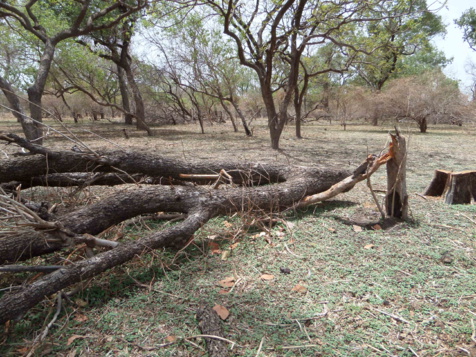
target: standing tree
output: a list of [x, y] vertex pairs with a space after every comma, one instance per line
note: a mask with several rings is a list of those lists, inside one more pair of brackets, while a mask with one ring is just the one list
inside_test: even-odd
[[133, 62], [130, 50], [134, 28], [137, 21], [137, 16], [130, 16], [130, 18], [121, 25], [92, 33], [80, 40], [78, 42], [100, 57], [112, 61], [117, 67], [117, 71], [123, 106], [125, 113], [125, 124], [131, 124], [131, 115], [128, 88], [131, 90], [134, 101], [134, 116], [136, 119], [136, 125], [137, 129], [146, 131], [150, 136], [152, 133], [145, 121], [145, 108], [141, 92], [136, 80], [133, 68]]
[[[423, 63], [428, 62], [439, 66], [444, 65], [448, 62], [441, 53], [437, 51], [431, 43], [431, 39], [439, 34], [445, 33], [445, 28], [440, 16], [430, 11], [425, 0], [413, 0], [410, 11], [402, 12], [400, 7], [385, 4], [383, 12], [387, 15], [380, 21], [368, 23], [366, 31], [368, 36], [378, 49], [369, 55], [365, 55], [353, 66], [360, 79], [371, 88], [379, 91], [390, 78], [403, 75], [406, 69], [404, 59], [409, 56], [413, 57], [420, 52], [419, 58]], [[424, 70], [429, 70], [428, 66], [424, 66]], [[435, 63], [436, 58], [441, 62]]]
[[[234, 50], [230, 41], [222, 36], [220, 30], [204, 23], [208, 14], [198, 9], [182, 20], [180, 28], [176, 26], [162, 27], [157, 26], [154, 32], [148, 36], [148, 40], [159, 50], [160, 56], [158, 61], [162, 66], [162, 73], [167, 75], [170, 79], [186, 93], [190, 91], [211, 97], [216, 104], [217, 101], [230, 118], [235, 131], [239, 130], [236, 125], [233, 111], [227, 106], [230, 104], [240, 119], [246, 135], [251, 136], [251, 131], [248, 127], [246, 119], [239, 106], [239, 100], [241, 95], [240, 84], [246, 81], [250, 82], [252, 73], [249, 69], [241, 67], [234, 56]], [[168, 41], [162, 41], [163, 36]]]
[[[373, 21], [388, 16], [381, 11], [387, 1], [380, 0], [360, 1], [349, 0], [339, 1], [313, 1], [309, 0], [249, 1], [231, 0], [226, 2], [214, 0], [202, 0], [203, 3], [209, 6], [219, 15], [225, 34], [232, 38], [235, 43], [240, 63], [254, 70], [258, 76], [262, 97], [266, 108], [272, 148], [279, 149], [279, 140], [288, 117], [288, 108], [293, 101], [299, 78], [301, 56], [308, 45], [331, 43], [340, 45], [340, 35], [350, 30], [355, 23]], [[284, 94], [279, 103], [275, 102], [274, 93], [282, 87]], [[406, 2], [395, 1], [395, 5], [407, 11]], [[278, 67], [282, 73], [282, 80], [276, 81]], [[284, 56], [286, 61], [282, 64]]]
[[474, 8], [470, 8], [462, 14], [462, 16], [457, 20], [455, 22], [459, 27], [463, 29], [464, 33], [463, 38], [469, 45], [472, 49], [476, 51], [476, 11]]
[[37, 144], [42, 144], [42, 113], [41, 102], [48, 76], [54, 57], [57, 46], [60, 42], [96, 31], [116, 26], [131, 15], [144, 8], [147, 4], [147, 0], [121, 0], [117, 1], [109, 0], [89, 0], [79, 1], [69, 0], [58, 2], [45, 2], [36, 0], [22, 1], [0, 1], [0, 19], [14, 20], [21, 25], [25, 31], [32, 34], [41, 41], [41, 53], [33, 84], [27, 89], [29, 102], [30, 116], [33, 121], [29, 126], [33, 130], [24, 131], [29, 140], [35, 140]]

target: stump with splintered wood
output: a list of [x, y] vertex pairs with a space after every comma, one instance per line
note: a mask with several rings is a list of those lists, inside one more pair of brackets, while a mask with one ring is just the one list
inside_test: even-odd
[[404, 220], [408, 218], [408, 195], [406, 187], [406, 159], [407, 155], [406, 148], [406, 141], [396, 128], [396, 134], [391, 136], [392, 141], [390, 145], [389, 154], [390, 158], [387, 162], [387, 191], [385, 203], [387, 216], [392, 217], [399, 218]]
[[435, 174], [433, 179], [423, 194], [426, 196], [432, 196], [437, 197], [441, 196], [446, 204], [473, 204], [476, 200], [476, 170], [468, 171], [454, 172], [443, 170], [435, 170]]

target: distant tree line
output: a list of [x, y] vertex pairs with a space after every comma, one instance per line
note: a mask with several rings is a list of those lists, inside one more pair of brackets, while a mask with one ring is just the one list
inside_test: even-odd
[[[76, 122], [87, 116], [94, 120], [122, 117], [124, 125], [134, 125], [152, 135], [150, 125], [197, 122], [204, 133], [207, 123], [230, 122], [235, 131], [243, 130], [248, 135], [252, 135], [251, 121], [258, 116], [267, 118], [271, 146], [277, 150], [284, 126], [292, 122], [296, 127], [296, 137], [302, 137], [301, 123], [315, 119], [336, 120], [346, 125], [350, 120], [364, 119], [376, 125], [383, 120], [413, 120], [423, 133], [430, 122], [462, 123], [470, 118], [467, 100], [460, 93], [457, 83], [445, 77], [440, 70], [451, 61], [431, 43], [431, 39], [446, 32], [440, 16], [429, 9], [426, 0], [368, 0], [303, 0], [227, 1], [207, 0], [187, 1], [131, 0], [37, 1], [10, 0], [0, 2], [0, 87], [5, 95], [2, 106], [10, 109], [21, 125], [27, 139], [41, 144], [43, 139], [43, 118], [52, 116], [59, 120], [72, 116]], [[456, 23], [464, 29], [464, 39], [475, 49], [475, 12], [470, 8]]]

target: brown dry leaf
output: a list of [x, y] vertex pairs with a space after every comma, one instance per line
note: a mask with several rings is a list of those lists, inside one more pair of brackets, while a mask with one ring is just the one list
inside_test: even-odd
[[224, 221], [224, 223], [225, 227], [229, 228], [233, 227], [233, 224], [227, 221]]
[[207, 243], [210, 249], [212, 254], [221, 254], [220, 245], [218, 243], [211, 241]]
[[27, 347], [23, 347], [16, 350], [16, 351], [24, 355], [28, 353], [30, 349]]
[[80, 338], [84, 338], [87, 336], [79, 335], [72, 335], [72, 336], [68, 338], [67, 342], [67, 346], [71, 345], [76, 339]]
[[336, 231], [336, 229], [335, 228], [329, 227], [328, 229], [331, 233], [335, 233]]
[[218, 282], [218, 285], [224, 288], [226, 288], [233, 287], [235, 284], [235, 278], [233, 277], [228, 277]]
[[168, 336], [164, 339], [168, 342], [172, 343], [177, 341], [177, 336], [171, 335]]
[[353, 225], [353, 230], [356, 232], [361, 232], [363, 231], [362, 227], [357, 225]]
[[378, 224], [376, 224], [371, 227], [375, 230], [382, 230], [382, 227]]
[[77, 313], [74, 318], [74, 320], [80, 322], [84, 322], [88, 320], [88, 317], [85, 315], [78, 313]]
[[79, 306], [81, 307], [85, 307], [89, 304], [86, 301], [79, 298], [77, 298], [73, 301]]
[[228, 294], [229, 292], [230, 291], [226, 289], [222, 289], [217, 292], [220, 294]]
[[230, 249], [236, 249], [239, 244], [239, 242], [237, 242], [235, 243], [230, 246]]
[[230, 313], [229, 312], [224, 306], [216, 304], [213, 308], [214, 312], [215, 310], [219, 316], [222, 320], [226, 320]]
[[305, 286], [298, 284], [292, 288], [292, 291], [297, 291], [295, 292], [303, 293], [307, 292], [307, 288]]
[[364, 246], [364, 249], [371, 249], [375, 247], [376, 246], [372, 244], [368, 244]]
[[266, 281], [273, 280], [275, 278], [274, 275], [268, 274], [264, 274], [259, 277], [263, 280], [268, 280]]

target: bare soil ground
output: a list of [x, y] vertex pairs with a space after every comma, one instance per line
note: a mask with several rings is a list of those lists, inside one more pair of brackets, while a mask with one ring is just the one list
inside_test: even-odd
[[[199, 231], [193, 244], [179, 252], [166, 251], [139, 258], [85, 284], [73, 300], [75, 304], [67, 303], [46, 339], [40, 345], [33, 342], [54, 314], [54, 298], [33, 310], [22, 320], [6, 327], [0, 339], [0, 356], [25, 356], [31, 351], [38, 356], [205, 356], [204, 345], [195, 317], [198, 306], [204, 302], [225, 307], [231, 313], [223, 323], [232, 356], [476, 356], [476, 205], [446, 206], [440, 200], [423, 198], [419, 195], [429, 183], [435, 169], [475, 170], [476, 127], [430, 126], [428, 134], [419, 134], [413, 126], [399, 128], [409, 141], [407, 177], [412, 221], [397, 224], [387, 229], [378, 229], [379, 216], [369, 191], [364, 183], [332, 200], [301, 211], [282, 214], [277, 225], [270, 226], [263, 215], [252, 213], [214, 219]], [[121, 124], [84, 122], [80, 126], [68, 125], [75, 137], [94, 148], [104, 147], [131, 150], [151, 150], [163, 155], [188, 160], [212, 160], [217, 158], [255, 162], [277, 162], [298, 165], [323, 165], [354, 169], [371, 153], [379, 153], [385, 146], [391, 126], [348, 125], [345, 132], [341, 126], [324, 123], [309, 123], [303, 127], [304, 140], [295, 139], [291, 125], [283, 133], [280, 152], [270, 149], [265, 121], [254, 121], [254, 137], [232, 132], [229, 124], [206, 126], [206, 134], [200, 134], [198, 125], [154, 127], [154, 138], [128, 128], [130, 139], [124, 139]], [[124, 187], [88, 189], [66, 200], [70, 189], [29, 189], [32, 198], [47, 197], [68, 205], [80, 204]], [[114, 233], [124, 233], [124, 239], [132, 239], [170, 223], [140, 219], [115, 228]], [[50, 147], [69, 149], [75, 144], [56, 133], [44, 143]], [[382, 168], [371, 179], [380, 199], [386, 187], [386, 173]], [[5, 117], [0, 123], [0, 130], [18, 132], [19, 125]], [[0, 156], [9, 156], [18, 149], [0, 144]], [[3, 284], [19, 283], [20, 277], [3, 276], [0, 280]], [[71, 134], [54, 124], [55, 128], [71, 138]], [[29, 281], [35, 276], [21, 276]]]

